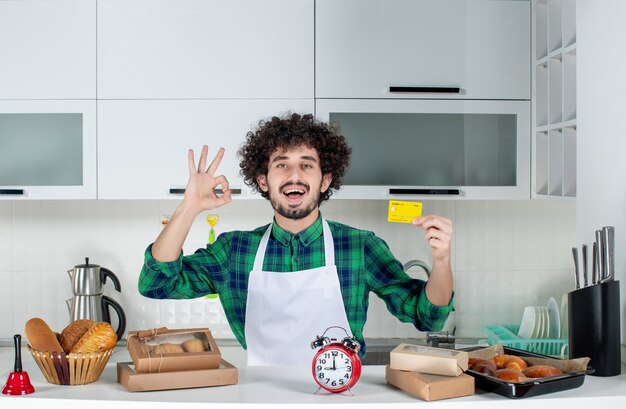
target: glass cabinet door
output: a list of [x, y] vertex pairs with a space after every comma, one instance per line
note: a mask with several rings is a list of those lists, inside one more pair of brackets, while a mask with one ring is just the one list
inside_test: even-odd
[[318, 104], [317, 116], [339, 126], [342, 134], [352, 149], [351, 164], [344, 178], [345, 188], [339, 191], [337, 197], [366, 198], [389, 197], [401, 195], [440, 195], [481, 198], [526, 198], [530, 196], [528, 171], [530, 164], [529, 105], [528, 101], [439, 101], [325, 100]]
[[95, 177], [95, 101], [1, 101], [0, 106], [0, 199], [55, 199], [96, 198]]

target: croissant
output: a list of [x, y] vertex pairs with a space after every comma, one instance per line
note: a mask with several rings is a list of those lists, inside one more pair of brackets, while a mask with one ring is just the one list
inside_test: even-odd
[[498, 369], [511, 368], [520, 371], [527, 368], [528, 364], [521, 358], [517, 356], [513, 355], [504, 354], [500, 354], [491, 358], [496, 365]]

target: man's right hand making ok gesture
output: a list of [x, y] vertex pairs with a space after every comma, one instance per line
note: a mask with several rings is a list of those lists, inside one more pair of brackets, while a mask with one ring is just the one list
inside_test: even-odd
[[[189, 177], [184, 196], [183, 205], [187, 207], [189, 211], [195, 211], [196, 215], [205, 210], [211, 210], [222, 206], [232, 201], [228, 179], [223, 175], [214, 176], [224, 155], [224, 148], [220, 148], [208, 168], [206, 167], [208, 152], [208, 146], [204, 145], [196, 168], [193, 149], [189, 149], [188, 154]], [[222, 191], [222, 195], [216, 195], [215, 190], [219, 186]]]

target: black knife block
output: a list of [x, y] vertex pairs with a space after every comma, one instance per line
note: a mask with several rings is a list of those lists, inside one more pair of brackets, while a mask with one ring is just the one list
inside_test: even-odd
[[569, 314], [568, 318], [569, 332], [569, 358], [589, 357], [591, 360], [589, 364], [596, 371], [590, 375], [599, 376], [613, 376], [621, 374], [620, 317], [620, 294], [618, 281], [610, 281], [589, 286], [568, 293], [568, 306]]

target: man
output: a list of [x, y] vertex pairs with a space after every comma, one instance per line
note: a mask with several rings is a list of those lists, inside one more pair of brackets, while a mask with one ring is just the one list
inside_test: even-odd
[[[243, 347], [248, 349], [248, 365], [273, 365], [310, 364], [313, 353], [309, 345], [316, 336], [333, 326], [342, 327], [363, 345], [361, 354], [365, 353], [362, 331], [366, 319], [369, 292], [373, 291], [385, 301], [391, 313], [404, 322], [412, 322], [421, 331], [440, 329], [452, 308], [452, 276], [450, 264], [451, 221], [432, 215], [415, 219], [412, 223], [423, 228], [432, 253], [433, 267], [428, 282], [409, 278], [384, 242], [372, 233], [324, 220], [318, 207], [341, 185], [351, 152], [344, 139], [332, 126], [318, 121], [311, 115], [292, 114], [283, 118], [274, 117], [259, 123], [258, 129], [247, 134], [247, 140], [239, 152], [242, 159], [240, 166], [245, 182], [269, 200], [274, 210], [274, 222], [251, 231], [237, 231], [220, 234], [215, 243], [183, 257], [181, 249], [195, 218], [200, 212], [217, 208], [232, 201], [227, 178], [215, 174], [225, 151], [220, 149], [207, 169], [208, 148], [204, 145], [196, 168], [193, 150], [188, 151], [189, 178], [184, 198], [155, 242], [146, 249], [144, 266], [139, 277], [139, 292], [150, 298], [195, 298], [211, 293], [218, 293], [233, 332]], [[214, 190], [219, 185], [224, 193], [219, 197]]]

